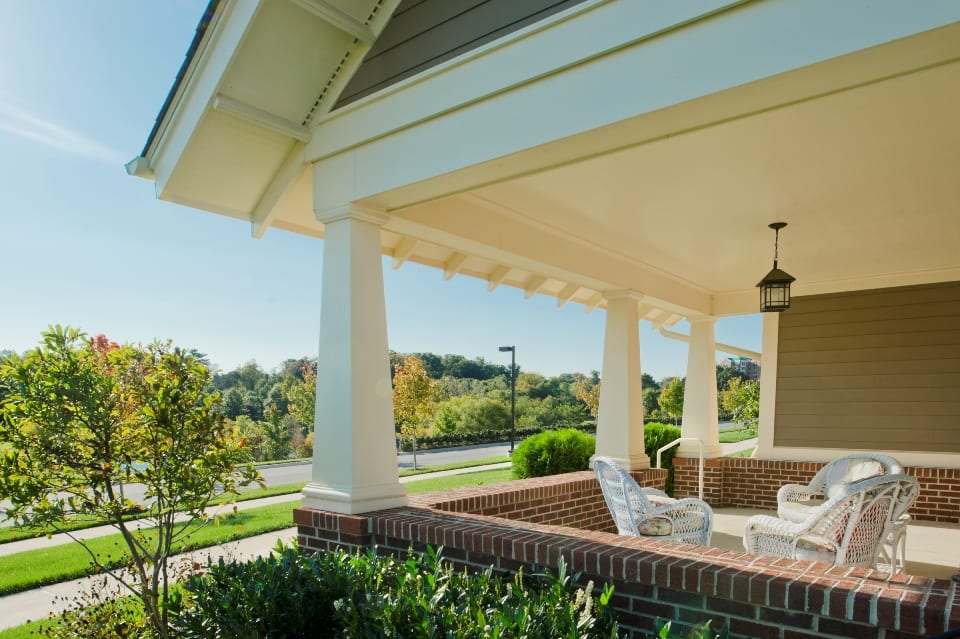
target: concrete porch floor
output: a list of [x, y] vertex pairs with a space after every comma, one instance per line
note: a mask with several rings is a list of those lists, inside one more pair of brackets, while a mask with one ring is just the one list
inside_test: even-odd
[[[907, 536], [906, 553], [906, 573], [913, 575], [948, 579], [960, 572], [960, 525], [954, 524], [914, 521], [909, 524]], [[751, 515], [762, 514], [775, 515], [775, 512], [755, 509], [735, 508], [714, 508], [714, 531], [710, 546], [743, 552], [742, 536], [746, 521]]]

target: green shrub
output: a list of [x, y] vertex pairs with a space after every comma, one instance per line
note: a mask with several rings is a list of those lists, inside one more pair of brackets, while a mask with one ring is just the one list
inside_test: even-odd
[[306, 557], [287, 547], [277, 555], [242, 564], [220, 562], [210, 566], [207, 575], [192, 578], [186, 585], [188, 604], [177, 617], [178, 638], [189, 639], [228, 637], [239, 639], [282, 639], [300, 637], [344, 637], [379, 639], [383, 637], [522, 637], [550, 639], [557, 637], [617, 637], [618, 627], [609, 606], [613, 588], [607, 588], [594, 598], [591, 584], [579, 590], [561, 562], [557, 577], [549, 574], [504, 578], [494, 575], [491, 569], [479, 574], [455, 571], [451, 564], [430, 551], [424, 556], [411, 554], [406, 560], [377, 556], [370, 551], [364, 554], [320, 553]]
[[[645, 451], [650, 459], [651, 465], [655, 465], [657, 449], [681, 437], [681, 430], [678, 426], [656, 422], [649, 422], [644, 425]], [[673, 460], [677, 451], [677, 446], [663, 452], [661, 458], [662, 466], [669, 471], [665, 489], [667, 493], [672, 494], [674, 477]]]
[[527, 438], [516, 447], [512, 458], [513, 473], [516, 478], [537, 477], [586, 470], [589, 466], [589, 461], [595, 450], [595, 437], [574, 429], [561, 429], [554, 431], [546, 431]]

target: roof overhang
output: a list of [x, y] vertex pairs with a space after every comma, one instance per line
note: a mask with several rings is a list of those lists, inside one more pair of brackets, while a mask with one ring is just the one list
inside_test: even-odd
[[756, 281], [772, 264], [771, 221], [790, 222], [781, 237], [781, 264], [796, 277], [795, 295], [960, 279], [960, 180], [960, 130], [954, 114], [960, 97], [960, 5], [949, 2], [879, 5], [702, 1], [653, 6], [629, 1], [589, 1], [331, 113], [336, 96], [396, 3], [282, 1], [218, 5], [145, 155], [132, 163], [131, 172], [155, 175], [158, 197], [249, 221], [256, 237], [270, 227], [323, 237], [313, 212], [357, 202], [389, 212], [382, 245], [397, 266], [411, 260], [441, 268], [446, 278], [464, 274], [542, 294], [597, 307], [605, 290], [634, 290], [645, 295], [645, 318], [669, 325], [682, 315], [743, 313], [757, 310]]

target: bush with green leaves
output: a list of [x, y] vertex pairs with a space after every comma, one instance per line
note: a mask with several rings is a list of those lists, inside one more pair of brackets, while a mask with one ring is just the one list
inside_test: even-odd
[[[681, 430], [678, 426], [656, 422], [649, 422], [644, 425], [644, 443], [645, 451], [651, 461], [651, 465], [655, 464], [657, 451], [663, 446], [681, 437]], [[672, 462], [677, 452], [677, 446], [663, 452], [661, 456], [662, 467], [668, 469], [669, 473], [666, 482], [665, 491], [672, 494], [674, 471]]]
[[574, 429], [561, 429], [553, 431], [546, 431], [527, 438], [516, 447], [512, 457], [513, 474], [517, 478], [537, 477], [586, 470], [588, 469], [590, 457], [595, 453], [595, 437]]
[[281, 547], [275, 555], [245, 563], [221, 561], [209, 566], [205, 575], [192, 577], [185, 585], [186, 602], [175, 623], [182, 639], [232, 638], [237, 639], [284, 639], [302, 637], [344, 637], [378, 639], [385, 637], [456, 637], [460, 638], [517, 637], [552, 639], [556, 637], [618, 637], [618, 627], [609, 605], [613, 590], [608, 586], [594, 597], [592, 582], [579, 589], [561, 561], [556, 577], [549, 573], [500, 577], [490, 569], [478, 574], [458, 570], [430, 550], [424, 555], [410, 554], [405, 560], [378, 556], [371, 551], [351, 555], [342, 551], [303, 556], [294, 549]]

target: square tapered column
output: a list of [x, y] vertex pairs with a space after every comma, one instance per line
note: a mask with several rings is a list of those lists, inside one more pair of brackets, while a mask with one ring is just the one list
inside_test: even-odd
[[312, 480], [303, 490], [303, 507], [352, 514], [406, 504], [406, 491], [398, 479], [381, 255], [380, 226], [388, 219], [384, 214], [351, 205], [341, 210], [316, 215], [325, 225], [322, 284], [320, 341], [318, 361]]
[[638, 303], [641, 298], [639, 294], [628, 291], [604, 293], [607, 301], [604, 349], [597, 429], [596, 455], [612, 458], [626, 468], [633, 470], [650, 468], [650, 461], [645, 452], [644, 441], [642, 389], [641, 377]]
[[[719, 441], [716, 371], [716, 348], [714, 327], [716, 318], [712, 317], [689, 318], [691, 328], [688, 354], [687, 373], [684, 388], [684, 400], [682, 422], [682, 436], [700, 439], [703, 443], [704, 458], [713, 458], [723, 456]], [[677, 457], [699, 457], [699, 448], [696, 443], [684, 441], [680, 444], [677, 453]]]

